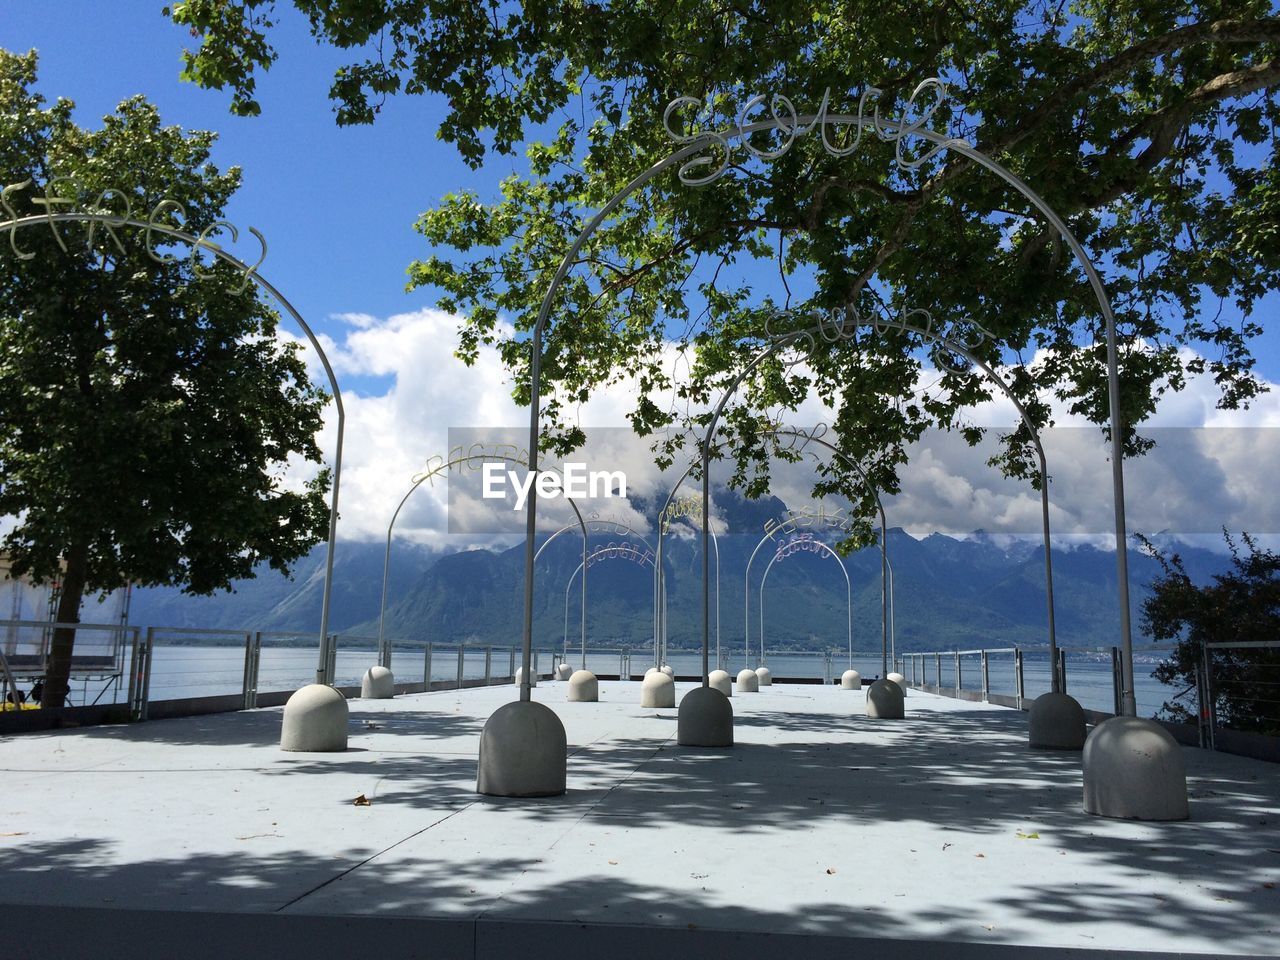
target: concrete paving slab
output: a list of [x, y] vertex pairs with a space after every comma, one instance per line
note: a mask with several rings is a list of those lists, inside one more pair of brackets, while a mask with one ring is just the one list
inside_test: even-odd
[[286, 754], [278, 749], [280, 709], [9, 737], [0, 741], [0, 919], [27, 908], [54, 907], [84, 923], [87, 909], [103, 929], [145, 911], [179, 911], [203, 916], [272, 915], [264, 929], [353, 934], [359, 917], [416, 921], [439, 934], [440, 956], [495, 956], [523, 935], [527, 956], [541, 956], [537, 943], [627, 955], [641, 942], [694, 955], [727, 938], [816, 957], [841, 944], [903, 957], [938, 941], [1067, 957], [1072, 950], [1239, 956], [1280, 956], [1280, 770], [1263, 762], [1187, 749], [1193, 820], [1162, 824], [1102, 820], [1083, 814], [1079, 755], [1028, 750], [1022, 712], [911, 692], [903, 720], [877, 721], [865, 717], [865, 691], [780, 684], [734, 698], [736, 747], [727, 751], [677, 747], [675, 710], [640, 708], [638, 682], [603, 681], [599, 703], [565, 703], [565, 683], [542, 683], [533, 693], [565, 722], [570, 751], [567, 795], [531, 801], [481, 797], [474, 793], [476, 750], [485, 716], [518, 694], [510, 685], [351, 703], [351, 749], [341, 754]]

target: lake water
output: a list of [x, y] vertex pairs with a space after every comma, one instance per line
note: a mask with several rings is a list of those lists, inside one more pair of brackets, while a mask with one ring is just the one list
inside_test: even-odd
[[[243, 684], [244, 656], [243, 647], [155, 645], [149, 698], [157, 700], [241, 693]], [[313, 648], [263, 646], [260, 656], [258, 692], [291, 691], [314, 680], [318, 654]], [[1067, 668], [1068, 690], [1085, 708], [1111, 712], [1114, 704], [1111, 662], [1094, 659], [1094, 654], [1070, 654]], [[775, 677], [834, 679], [850, 666], [848, 655], [778, 653], [766, 660]], [[1139, 715], [1152, 716], [1180, 691], [1150, 678], [1154, 662], [1135, 663], [1135, 688]], [[340, 685], [358, 685], [365, 670], [377, 661], [372, 645], [345, 649], [340, 645], [336, 660], [336, 682]], [[1030, 650], [1024, 656], [1025, 695], [1031, 699], [1049, 689], [1048, 655]], [[398, 681], [422, 681], [426, 667], [424, 649], [393, 649], [392, 666]], [[1012, 656], [991, 654], [989, 667], [991, 692], [1012, 695], [1016, 692]], [[600, 675], [626, 672], [629, 664], [622, 650], [588, 651], [587, 667]], [[458, 672], [458, 648], [432, 647], [431, 675], [434, 682], [456, 679]], [[672, 651], [668, 659], [679, 675], [697, 675], [701, 669], [699, 653]], [[485, 677], [485, 648], [467, 648], [463, 668], [466, 679]], [[866, 679], [880, 676], [879, 653], [855, 653], [852, 664]], [[981, 690], [980, 662], [976, 656], [962, 659], [962, 680], [964, 689]], [[630, 650], [629, 673], [638, 679], [653, 662], [652, 648], [637, 647]], [[731, 651], [722, 648], [721, 667], [733, 675], [745, 665], [757, 666], [754, 656], [748, 663], [741, 648]], [[510, 675], [512, 652], [507, 648], [491, 648], [491, 674], [496, 677]], [[954, 686], [954, 659], [944, 656], [941, 662], [943, 686]], [[552, 670], [553, 652], [537, 651], [538, 668], [543, 674]], [[570, 649], [569, 663], [576, 668], [580, 665], [580, 654]], [[934, 660], [928, 657], [928, 680], [934, 682]], [[112, 700], [113, 691], [106, 691], [100, 702]], [[98, 689], [91, 684], [88, 699], [92, 700]], [[125, 700], [126, 690], [122, 689], [116, 699]], [[911, 678], [910, 666], [903, 672]]]

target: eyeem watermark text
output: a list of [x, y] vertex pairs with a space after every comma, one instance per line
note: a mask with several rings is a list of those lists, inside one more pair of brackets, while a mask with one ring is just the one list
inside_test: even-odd
[[514, 511], [523, 509], [530, 491], [536, 483], [537, 495], [541, 498], [566, 497], [572, 499], [611, 497], [625, 498], [628, 494], [625, 471], [588, 471], [584, 463], [565, 463], [563, 473], [540, 471], [536, 473], [512, 470], [502, 463], [484, 463], [482, 470], [483, 481], [482, 494], [483, 499], [506, 499], [508, 483], [515, 494]]

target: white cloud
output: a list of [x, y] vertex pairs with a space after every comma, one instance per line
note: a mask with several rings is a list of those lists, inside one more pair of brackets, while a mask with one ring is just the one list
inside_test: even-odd
[[[345, 333], [321, 339], [339, 378], [358, 384], [344, 392], [346, 420], [340, 535], [344, 539], [381, 539], [393, 511], [429, 457], [449, 451], [449, 427], [515, 428], [517, 438], [527, 429], [527, 411], [513, 403], [511, 383], [495, 349], [483, 348], [470, 368], [455, 358], [458, 318], [435, 310], [422, 310], [381, 320], [364, 314], [344, 314]], [[1212, 376], [1191, 377], [1185, 392], [1164, 397], [1146, 432], [1158, 441], [1154, 454], [1125, 463], [1129, 530], [1208, 534], [1222, 526], [1267, 532], [1280, 530], [1280, 512], [1271, 493], [1280, 460], [1280, 390], [1264, 395], [1249, 411], [1218, 411]], [[884, 502], [889, 522], [919, 535], [937, 530], [960, 534], [980, 527], [996, 534], [1037, 535], [1040, 527], [1040, 496], [1025, 482], [1007, 480], [986, 464], [1001, 428], [1012, 428], [1018, 416], [1011, 403], [999, 396], [968, 411], [972, 422], [994, 428], [990, 440], [974, 450], [955, 434], [932, 434], [920, 442], [901, 472], [902, 492]], [[1100, 430], [1071, 415], [1056, 400], [1051, 404], [1058, 427], [1045, 435], [1051, 483], [1051, 520], [1058, 539], [1108, 543], [1112, 526], [1110, 463]], [[648, 441], [631, 437], [625, 415], [633, 408], [637, 385], [628, 381], [598, 391], [569, 414], [584, 426], [625, 428], [594, 434], [584, 455], [595, 467], [626, 470], [632, 495], [664, 497], [678, 470], [663, 476], [654, 465]], [[397, 520], [397, 535], [439, 546], [459, 547], [473, 541], [448, 533], [448, 480], [418, 489]], [[812, 468], [775, 464], [772, 491], [794, 507], [808, 501]], [[612, 501], [590, 507], [648, 533], [644, 519], [628, 503]], [[813, 396], [786, 422], [804, 424], [830, 419], [832, 412]], [[542, 501], [540, 527], [553, 527], [573, 521], [566, 503]], [[331, 404], [322, 443], [331, 457], [336, 437], [336, 414]], [[453, 505], [455, 522], [480, 505], [464, 498]], [[674, 373], [682, 376], [684, 360], [672, 348], [666, 361]], [[936, 379], [936, 371], [925, 369], [918, 384], [923, 388]], [[687, 483], [681, 493], [696, 494], [696, 484]], [[313, 376], [324, 377], [313, 357]]]

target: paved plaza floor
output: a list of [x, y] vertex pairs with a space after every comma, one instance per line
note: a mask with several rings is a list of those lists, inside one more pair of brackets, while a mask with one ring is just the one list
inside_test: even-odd
[[601, 682], [601, 703], [565, 703], [565, 683], [542, 682], [534, 695], [563, 717], [569, 740], [568, 793], [559, 799], [517, 800], [480, 797], [474, 791], [478, 739], [485, 717], [517, 693], [511, 685], [350, 703], [350, 750], [337, 754], [292, 754], [279, 751], [280, 709], [0, 738], [0, 925], [7, 943], [0, 956], [20, 956], [42, 926], [61, 930], [61, 949], [42, 955], [115, 957], [119, 937], [134, 937], [130, 957], [159, 956], [177, 938], [187, 957], [230, 956], [229, 944], [274, 944], [270, 956], [338, 956], [367, 941], [367, 957], [634, 956], [850, 956], [1068, 956], [1066, 950], [1280, 956], [1280, 770], [1273, 764], [1187, 749], [1192, 820], [1178, 824], [1097, 819], [1082, 812], [1080, 754], [1028, 750], [1023, 712], [910, 692], [904, 721], [872, 721], [864, 715], [864, 693], [809, 685], [779, 685], [734, 697], [736, 747], [722, 751], [677, 747], [675, 709], [641, 709], [637, 682]]

